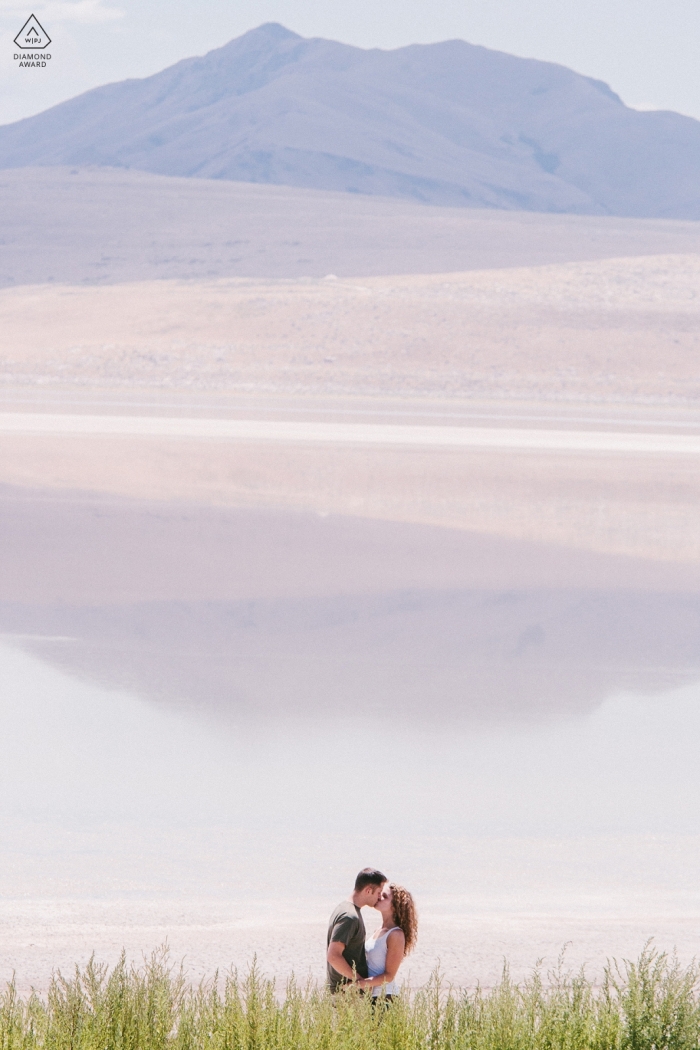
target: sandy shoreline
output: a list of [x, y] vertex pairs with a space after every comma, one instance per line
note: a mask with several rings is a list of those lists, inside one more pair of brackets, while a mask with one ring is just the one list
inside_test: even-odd
[[[0, 930], [3, 946], [0, 982], [15, 974], [18, 990], [25, 995], [32, 987], [44, 992], [54, 968], [70, 974], [76, 962], [84, 966], [93, 951], [98, 959], [114, 965], [122, 949], [137, 966], [151, 952], [167, 943], [172, 963], [183, 963], [193, 984], [234, 967], [244, 973], [256, 957], [260, 969], [282, 986], [291, 974], [323, 983], [324, 920], [295, 920], [291, 911], [262, 920], [245, 916], [245, 909], [230, 903], [187, 900], [166, 901], [6, 901], [0, 912]], [[567, 965], [575, 970], [585, 966], [589, 976], [599, 978], [608, 958], [636, 958], [650, 937], [659, 950], [676, 951], [684, 965], [696, 956], [700, 913], [671, 916], [645, 912], [614, 917], [605, 911], [559, 915], [515, 912], [509, 913], [424, 917], [418, 950], [404, 965], [403, 975], [413, 986], [424, 984], [438, 965], [446, 980], [458, 986], [494, 985], [506, 959], [516, 980], [525, 979], [540, 959], [546, 969], [552, 969], [563, 949]], [[373, 916], [367, 916], [368, 929], [373, 927]]]

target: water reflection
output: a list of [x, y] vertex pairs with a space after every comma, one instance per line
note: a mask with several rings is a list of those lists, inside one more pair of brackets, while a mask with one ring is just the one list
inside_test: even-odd
[[554, 717], [591, 709], [620, 688], [653, 691], [700, 679], [700, 599], [692, 595], [593, 590], [496, 590], [430, 591], [218, 602], [147, 602], [89, 607], [0, 604], [0, 625], [24, 638], [25, 646], [66, 670], [170, 704], [193, 705], [226, 720], [326, 718], [351, 708], [359, 719], [370, 716], [378, 705], [410, 722], [449, 725], [485, 720]]
[[700, 581], [696, 567], [611, 556], [427, 526], [307, 514], [203, 507], [5, 490], [0, 491], [0, 631], [24, 636], [24, 647], [69, 672], [170, 705], [192, 706], [223, 721], [326, 718], [352, 707], [363, 719], [382, 705], [408, 723], [469, 724], [483, 720], [549, 718], [590, 710], [620, 689], [661, 690], [700, 678]]
[[0, 779], [4, 807], [15, 819], [110, 820], [167, 825], [223, 823], [252, 831], [284, 825], [313, 840], [331, 826], [340, 806], [345, 830], [361, 836], [369, 814], [362, 800], [375, 794], [391, 818], [391, 831], [414, 840], [419, 835], [579, 834], [586, 832], [700, 832], [700, 768], [696, 759], [700, 736], [700, 686], [688, 686], [654, 698], [619, 694], [591, 711], [564, 719], [528, 724], [512, 723], [417, 727], [380, 708], [358, 716], [350, 710], [323, 720], [224, 726], [195, 714], [156, 707], [127, 692], [108, 691], [78, 681], [5, 643], [2, 647], [2, 738], [9, 743]]
[[[430, 908], [452, 918], [476, 908], [571, 909], [594, 897], [622, 911], [637, 892], [658, 901], [693, 901], [700, 856], [700, 769], [695, 758], [700, 735], [700, 591], [690, 568], [608, 557], [398, 523], [14, 494], [6, 499], [0, 521], [0, 737], [6, 743], [0, 773], [4, 893], [13, 896], [217, 895], [274, 902], [274, 910], [305, 886], [307, 914], [344, 891], [347, 871], [375, 862], [413, 886]], [[318, 880], [308, 888], [309, 864]]]

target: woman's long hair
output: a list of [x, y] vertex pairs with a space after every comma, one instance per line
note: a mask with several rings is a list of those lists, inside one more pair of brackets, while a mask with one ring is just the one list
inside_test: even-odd
[[409, 891], [404, 887], [396, 884], [389, 884], [392, 892], [392, 906], [396, 925], [400, 927], [405, 937], [404, 955], [408, 955], [414, 948], [417, 938], [418, 917], [413, 898]]

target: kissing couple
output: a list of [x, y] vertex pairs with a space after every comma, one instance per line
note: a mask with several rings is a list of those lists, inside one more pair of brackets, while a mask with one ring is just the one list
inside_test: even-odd
[[[353, 893], [335, 909], [329, 920], [327, 940], [327, 977], [329, 989], [333, 993], [352, 984], [376, 997], [383, 994], [389, 1002], [398, 992], [396, 976], [403, 959], [414, 947], [417, 936], [417, 915], [412, 895], [404, 887], [388, 882], [386, 876], [376, 869], [364, 868], [357, 876]], [[362, 912], [362, 907], [371, 907], [379, 912], [383, 921], [380, 929], [367, 938]]]

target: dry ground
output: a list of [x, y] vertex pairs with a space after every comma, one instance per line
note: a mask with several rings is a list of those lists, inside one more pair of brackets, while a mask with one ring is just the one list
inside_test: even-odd
[[[0, 292], [4, 407], [70, 410], [268, 418], [468, 422], [486, 418], [488, 425], [611, 428], [695, 434], [700, 390], [700, 254], [649, 256], [448, 274], [314, 280], [151, 281], [94, 287], [26, 286]], [[700, 480], [695, 457], [631, 454], [369, 448], [222, 440], [4, 435], [0, 447], [0, 480], [10, 484], [250, 507], [281, 508], [437, 525], [612, 553], [694, 563], [700, 552], [696, 517]]]
[[241, 280], [140, 282], [94, 288], [30, 286], [0, 292], [0, 323], [3, 333], [0, 376], [6, 385], [172, 389], [278, 393], [529, 400], [639, 404], [697, 404], [700, 390], [700, 254], [617, 259], [541, 267], [434, 275], [334, 280], [270, 281]]
[[379, 197], [221, 180], [174, 178], [121, 169], [95, 168], [32, 168], [0, 171], [0, 287], [43, 283], [102, 284], [161, 279], [251, 277], [256, 279], [429, 273], [546, 264], [617, 257], [700, 252], [700, 223], [682, 221], [632, 219], [438, 207]]

